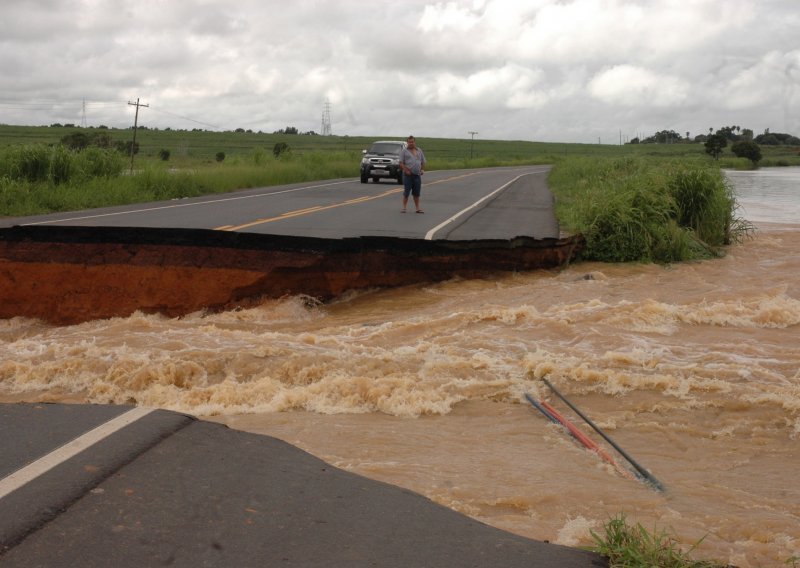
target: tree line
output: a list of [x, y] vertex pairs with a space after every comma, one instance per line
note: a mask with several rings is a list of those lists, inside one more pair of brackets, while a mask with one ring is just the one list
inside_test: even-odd
[[800, 145], [800, 138], [789, 134], [781, 133], [770, 133], [768, 128], [763, 134], [755, 136], [751, 129], [743, 128], [737, 125], [720, 127], [715, 133], [713, 127], [709, 129], [709, 133], [698, 135], [691, 139], [689, 131], [684, 138], [673, 130], [663, 130], [643, 139], [635, 138], [629, 142], [633, 144], [644, 144], [655, 143], [659, 144], [682, 143], [703, 143], [705, 151], [715, 159], [719, 158], [724, 149], [731, 143], [731, 150], [737, 157], [749, 159], [756, 165], [762, 158], [761, 145]]
[[744, 140], [752, 141], [760, 145], [800, 145], [800, 138], [791, 134], [781, 133], [771, 133], [767, 128], [763, 134], [755, 135], [753, 130], [735, 125], [731, 126], [725, 126], [714, 131], [713, 127], [709, 129], [708, 134], [701, 134], [691, 137], [689, 132], [685, 132], [685, 137], [673, 130], [663, 130], [644, 138], [634, 137], [629, 144], [648, 144], [655, 143], [659, 144], [680, 143], [706, 143], [711, 136], [721, 136], [732, 143]]

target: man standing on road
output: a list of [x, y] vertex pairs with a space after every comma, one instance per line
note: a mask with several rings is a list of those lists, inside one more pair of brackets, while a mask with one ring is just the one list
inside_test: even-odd
[[412, 195], [416, 210], [416, 213], [425, 213], [420, 207], [421, 177], [424, 172], [424, 167], [426, 163], [424, 154], [422, 150], [416, 146], [415, 137], [410, 135], [407, 140], [407, 147], [401, 151], [400, 158], [400, 166], [403, 171], [403, 181], [404, 187], [403, 196], [402, 213], [406, 213], [409, 194]]

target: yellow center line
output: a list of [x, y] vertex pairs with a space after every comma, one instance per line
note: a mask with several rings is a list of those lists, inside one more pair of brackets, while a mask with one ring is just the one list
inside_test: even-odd
[[[228, 225], [217, 227], [214, 230], [229, 231], [236, 231], [258, 225], [287, 219], [312, 213], [324, 211], [336, 208], [365, 202], [397, 194], [402, 192], [403, 188], [398, 188], [386, 191], [380, 194], [369, 196], [365, 196], [326, 206], [318, 206], [287, 212], [277, 216], [268, 218], [260, 219], [240, 225]], [[478, 172], [474, 172], [451, 177], [425, 184], [428, 186], [455, 180], [474, 175]]]
[[294, 212], [288, 212], [282, 215], [293, 215], [307, 213], [315, 211], [321, 208], [323, 206], [313, 206], [315, 207], [310, 207], [305, 209], [293, 211]]

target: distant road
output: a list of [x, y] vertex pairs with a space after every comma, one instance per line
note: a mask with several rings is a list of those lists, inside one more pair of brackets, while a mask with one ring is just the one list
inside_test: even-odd
[[55, 225], [158, 228], [188, 228], [330, 238], [381, 236], [427, 239], [505, 239], [521, 236], [540, 238], [557, 238], [560, 232], [553, 213], [553, 198], [545, 182], [550, 166], [526, 166], [522, 167], [440, 171], [426, 172], [423, 179], [422, 202], [423, 214], [416, 214], [411, 206], [408, 213], [401, 213], [402, 186], [388, 181], [364, 184], [354, 178], [259, 188], [203, 197], [28, 217], [0, 219], [0, 227], [19, 225]]

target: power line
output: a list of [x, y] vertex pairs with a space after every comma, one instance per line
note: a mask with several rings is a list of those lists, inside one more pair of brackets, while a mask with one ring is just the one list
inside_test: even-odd
[[[81, 101], [68, 101], [52, 99], [45, 99], [30, 101], [16, 101], [5, 99], [0, 99], [0, 109], [7, 110], [32, 111], [60, 111], [66, 108], [75, 106], [80, 108], [81, 120], [81, 127], [87, 126], [87, 110], [120, 107], [126, 104], [126, 101], [93, 101], [84, 99]], [[217, 129], [221, 126], [197, 120], [187, 116], [156, 108], [150, 108], [154, 112], [175, 117], [204, 126]], [[129, 105], [134, 103], [127, 102]]]
[[217, 125], [207, 123], [193, 119], [192, 118], [180, 115], [167, 111], [159, 110], [156, 108], [149, 109], [157, 113], [162, 114], [168, 115], [199, 124], [213, 128], [221, 128]]

